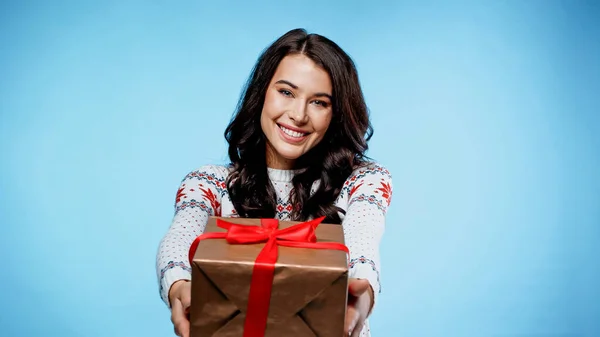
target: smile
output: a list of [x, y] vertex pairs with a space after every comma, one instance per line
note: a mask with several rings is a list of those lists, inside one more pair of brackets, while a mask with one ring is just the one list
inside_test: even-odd
[[284, 134], [290, 137], [300, 139], [304, 137], [309, 133], [304, 133], [292, 130], [289, 129], [281, 125], [277, 124]]
[[278, 128], [280, 132], [280, 137], [286, 142], [292, 144], [298, 144], [304, 142], [309, 134], [309, 133], [300, 132], [298, 131], [292, 130], [283, 126], [279, 124], [277, 124]]

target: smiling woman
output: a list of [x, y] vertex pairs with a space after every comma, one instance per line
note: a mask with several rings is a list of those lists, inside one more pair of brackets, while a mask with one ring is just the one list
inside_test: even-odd
[[234, 117], [225, 132], [231, 164], [227, 166], [206, 165], [187, 175], [183, 180], [177, 194], [174, 220], [161, 242], [157, 258], [157, 271], [162, 299], [171, 307], [173, 324], [178, 335], [189, 336], [189, 323], [186, 314], [190, 305], [190, 267], [187, 256], [193, 240], [203, 232], [210, 216], [257, 218], [271, 218], [300, 221], [321, 217], [328, 223], [342, 224], [344, 231], [345, 242], [350, 251], [348, 301], [345, 329], [350, 336], [370, 336], [368, 320], [380, 291], [379, 245], [383, 234], [386, 214], [392, 198], [392, 177], [387, 169], [367, 159], [365, 153], [372, 131], [368, 113], [353, 61], [340, 47], [325, 37], [296, 29], [285, 34], [271, 45], [260, 57], [251, 75]]
[[281, 62], [275, 73], [267, 91], [261, 117], [261, 126], [267, 140], [267, 166], [278, 169], [292, 169], [296, 159], [307, 153], [323, 139], [328, 129], [332, 117], [331, 100], [331, 83], [328, 73], [317, 65], [309, 58], [302, 54], [286, 56]]

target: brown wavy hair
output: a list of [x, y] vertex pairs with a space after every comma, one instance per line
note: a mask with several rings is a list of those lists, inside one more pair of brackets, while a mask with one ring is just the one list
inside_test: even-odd
[[[327, 132], [320, 143], [297, 160], [294, 169], [298, 171], [292, 180], [293, 186], [290, 200], [294, 206], [291, 215], [292, 220], [302, 221], [324, 215], [326, 223], [342, 223], [338, 212], [345, 212], [334, 204], [341, 191], [345, 181], [356, 167], [367, 162], [366, 152], [373, 130], [354, 62], [336, 43], [321, 35], [309, 34], [303, 29], [295, 29], [286, 33], [265, 49], [259, 57], [243, 90], [235, 113], [224, 134], [229, 145], [228, 150], [232, 171], [226, 182], [230, 198], [239, 216], [253, 218], [273, 218], [276, 214], [277, 197], [275, 189], [269, 180], [266, 161], [266, 138], [261, 128], [260, 119], [267, 88], [281, 60], [287, 55], [300, 54], [307, 56], [330, 75], [332, 86], [332, 119]], [[311, 196], [311, 188], [318, 180], [318, 187]]]

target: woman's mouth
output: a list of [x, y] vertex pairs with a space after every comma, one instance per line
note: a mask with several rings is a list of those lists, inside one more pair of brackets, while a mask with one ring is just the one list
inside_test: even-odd
[[305, 140], [309, 134], [309, 133], [300, 132], [298, 131], [292, 130], [282, 125], [278, 124], [277, 125], [280, 131], [281, 136], [286, 142], [291, 143], [299, 143]]
[[284, 134], [290, 137], [299, 139], [304, 137], [309, 134], [308, 133], [304, 133], [292, 130], [285, 127], [279, 124], [277, 124]]

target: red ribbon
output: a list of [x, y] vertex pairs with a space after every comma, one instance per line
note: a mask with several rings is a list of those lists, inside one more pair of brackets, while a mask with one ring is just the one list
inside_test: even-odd
[[278, 246], [282, 246], [299, 248], [339, 250], [349, 253], [348, 247], [343, 244], [334, 242], [317, 242], [315, 230], [325, 217], [321, 217], [316, 219], [302, 223], [283, 229], [278, 229], [279, 223], [277, 219], [260, 219], [260, 226], [241, 225], [227, 222], [221, 219], [217, 219], [217, 226], [227, 230], [227, 232], [213, 233], [206, 233], [199, 236], [192, 243], [189, 253], [189, 259], [191, 264], [199, 242], [205, 239], [224, 239], [231, 244], [249, 244], [266, 243], [255, 260], [251, 282], [243, 337], [263, 337], [265, 332], [269, 308], [271, 293], [275, 267], [278, 256]]

